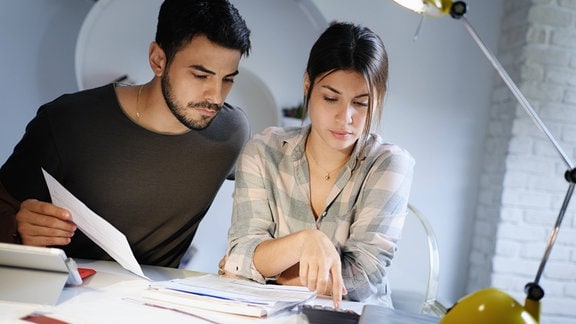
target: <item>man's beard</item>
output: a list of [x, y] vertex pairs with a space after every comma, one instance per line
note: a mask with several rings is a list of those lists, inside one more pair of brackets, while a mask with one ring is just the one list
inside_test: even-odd
[[[185, 107], [177, 104], [173, 94], [169, 77], [167, 73], [164, 73], [161, 82], [161, 87], [164, 99], [171, 112], [182, 124], [191, 129], [200, 130], [204, 129], [209, 126], [218, 113], [223, 108], [219, 105], [210, 103], [205, 101], [201, 102], [189, 102]], [[216, 112], [216, 114], [212, 116], [200, 116], [200, 119], [196, 120], [187, 117], [186, 112], [190, 109], [195, 109], [197, 108], [210, 109]]]

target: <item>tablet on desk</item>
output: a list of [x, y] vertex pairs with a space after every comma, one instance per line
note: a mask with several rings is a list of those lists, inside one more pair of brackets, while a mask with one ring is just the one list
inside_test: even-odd
[[66, 256], [65, 252], [61, 249], [56, 248], [38, 247], [4, 243], [0, 243], [0, 300], [4, 300], [28, 303], [45, 304], [56, 304], [65, 285], [78, 285], [82, 283], [82, 279], [74, 261]]
[[[67, 257], [65, 253], [62, 249], [56, 248], [41, 247], [20, 245], [18, 244], [0, 243], [0, 267], [5, 267], [25, 269], [66, 273], [68, 274], [66, 283], [70, 285], [80, 285], [82, 282], [82, 278], [74, 260]], [[90, 275], [88, 273], [84, 275]]]

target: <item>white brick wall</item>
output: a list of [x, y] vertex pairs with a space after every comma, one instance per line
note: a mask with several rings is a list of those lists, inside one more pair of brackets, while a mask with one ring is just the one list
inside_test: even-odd
[[[504, 290], [524, 304], [524, 285], [534, 279], [547, 242], [554, 225], [568, 185], [562, 176], [567, 168], [554, 148], [517, 103], [502, 81], [497, 79], [493, 93], [489, 127], [485, 144], [485, 154], [470, 262], [468, 292], [491, 286]], [[504, 4], [504, 11], [498, 57], [518, 86], [571, 159], [576, 161], [576, 0], [506, 0]], [[576, 197], [574, 197], [564, 219], [562, 227], [540, 282], [546, 294], [542, 301], [542, 323], [576, 323]]]

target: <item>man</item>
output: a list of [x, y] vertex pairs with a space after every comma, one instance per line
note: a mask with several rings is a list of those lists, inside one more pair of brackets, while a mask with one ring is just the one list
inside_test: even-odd
[[0, 241], [39, 246], [59, 246], [71, 257], [93, 259], [109, 259], [108, 255], [81, 232], [72, 221], [70, 212], [52, 204], [41, 170], [45, 169], [92, 210], [104, 218], [126, 235], [137, 260], [142, 264], [177, 267], [223, 181], [232, 177], [237, 156], [249, 136], [248, 121], [243, 111], [224, 103], [237, 74], [241, 57], [250, 54], [250, 31], [236, 9], [226, 0], [165, 0], [160, 9], [155, 40], [149, 47], [149, 61], [154, 77], [148, 83], [138, 86], [114, 84], [63, 96], [41, 107], [12, 154], [0, 170]]

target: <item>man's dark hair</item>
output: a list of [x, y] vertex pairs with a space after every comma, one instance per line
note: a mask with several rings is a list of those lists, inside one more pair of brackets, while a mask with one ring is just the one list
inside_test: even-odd
[[187, 44], [196, 36], [203, 35], [216, 44], [227, 48], [239, 50], [243, 56], [248, 56], [250, 51], [250, 31], [236, 8], [228, 0], [165, 0], [161, 6], [159, 13], [155, 41], [165, 52], [167, 63], [171, 62], [175, 54]]

